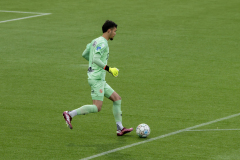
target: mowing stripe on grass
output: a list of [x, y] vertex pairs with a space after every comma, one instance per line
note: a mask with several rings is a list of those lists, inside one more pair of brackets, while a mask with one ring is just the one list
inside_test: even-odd
[[232, 115], [222, 118], [218, 119], [208, 122], [204, 123], [191, 127], [180, 130], [163, 135], [153, 138], [143, 141], [135, 143], [125, 146], [111, 150], [98, 154], [88, 157], [87, 157], [79, 160], [87, 160], [95, 158], [111, 153], [115, 152], [128, 148], [142, 144], [156, 140], [163, 138], [180, 133], [187, 131], [189, 131], [193, 129], [208, 125], [225, 120], [235, 117], [236, 117], [240, 115], [240, 113]]
[[0, 23], [3, 23], [13, 21], [26, 19], [31, 18], [42, 16], [49, 15], [52, 13], [42, 13], [32, 12], [28, 12], [14, 11], [10, 11], [0, 10], [0, 12], [4, 12], [15, 13], [26, 13], [31, 14], [35, 14], [37, 15], [30, 16], [19, 18], [13, 19], [2, 21], [0, 21]]

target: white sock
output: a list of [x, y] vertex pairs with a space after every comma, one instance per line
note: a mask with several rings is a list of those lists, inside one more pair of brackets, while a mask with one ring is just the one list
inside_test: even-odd
[[72, 117], [73, 117], [77, 115], [77, 111], [75, 110], [71, 111], [67, 113]]
[[117, 126], [117, 130], [122, 130], [123, 128], [122, 122], [116, 122]]

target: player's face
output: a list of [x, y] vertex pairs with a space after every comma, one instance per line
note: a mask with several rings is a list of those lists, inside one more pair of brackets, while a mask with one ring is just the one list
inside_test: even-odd
[[109, 37], [110, 40], [114, 40], [113, 39], [116, 34], [117, 28], [115, 27], [112, 29], [111, 30]]

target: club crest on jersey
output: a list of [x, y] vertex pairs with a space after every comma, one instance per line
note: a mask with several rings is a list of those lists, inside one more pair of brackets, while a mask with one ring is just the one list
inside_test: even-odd
[[101, 50], [101, 47], [97, 47], [96, 51], [97, 49], [97, 52], [100, 48]]

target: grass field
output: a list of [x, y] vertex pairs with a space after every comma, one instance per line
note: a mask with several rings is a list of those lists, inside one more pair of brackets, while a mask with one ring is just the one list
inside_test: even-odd
[[[204, 0], [200, 1], [188, 0], [170, 0], [166, 1], [152, 0], [147, 1], [141, 0], [136, 1], [120, 0], [113, 1], [73, 0], [43, 0], [39, 1], [21, 0], [1, 0], [0, 5], [0, 136], [0, 160], [28, 159], [61, 160], [68, 159], [72, 160], [89, 159], [112, 160], [116, 159], [133, 160], [145, 159], [150, 160], [240, 160], [240, 147], [239, 143], [240, 121], [240, 19], [240, 0]], [[151, 133], [147, 139], [138, 138], [134, 132], [122, 137], [116, 137], [116, 127], [112, 111], [112, 102], [105, 98], [101, 112], [73, 118], [73, 130], [68, 129], [62, 116], [62, 111], [74, 109], [86, 104], [91, 104], [90, 88], [87, 82], [87, 62], [81, 55], [87, 44], [93, 39], [102, 35], [101, 29], [103, 22], [108, 19], [115, 21], [118, 25], [118, 30], [114, 40], [109, 42], [110, 54], [108, 65], [120, 69], [120, 74], [116, 79], [107, 73], [106, 80], [122, 98], [123, 126], [136, 128], [139, 123], [147, 123], [151, 128]], [[29, 18], [40, 13], [52, 13]]]

